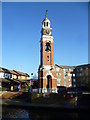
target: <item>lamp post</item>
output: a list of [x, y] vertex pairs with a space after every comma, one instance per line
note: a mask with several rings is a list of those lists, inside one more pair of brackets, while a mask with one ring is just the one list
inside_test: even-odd
[[31, 84], [32, 86], [33, 74], [33, 73], [31, 73]]

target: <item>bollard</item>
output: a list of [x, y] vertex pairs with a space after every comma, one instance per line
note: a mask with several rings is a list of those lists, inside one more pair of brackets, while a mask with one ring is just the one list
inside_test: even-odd
[[73, 98], [73, 94], [71, 94], [71, 98]]
[[75, 97], [75, 98], [76, 103], [78, 98], [76, 97]]
[[65, 93], [64, 96], [63, 94], [64, 98], [66, 97]]
[[67, 98], [69, 101], [70, 99], [70, 95], [68, 93]]

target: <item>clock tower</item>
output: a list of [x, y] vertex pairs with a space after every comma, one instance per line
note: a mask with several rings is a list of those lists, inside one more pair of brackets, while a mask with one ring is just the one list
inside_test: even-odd
[[55, 71], [53, 57], [53, 43], [52, 28], [50, 26], [50, 21], [47, 17], [47, 9], [46, 11], [45, 18], [42, 23], [41, 35], [40, 46], [41, 50], [40, 51], [40, 65], [38, 71], [39, 86], [42, 90], [42, 92], [47, 92], [47, 90], [51, 90], [49, 89], [56, 91], [57, 85], [56, 73]]

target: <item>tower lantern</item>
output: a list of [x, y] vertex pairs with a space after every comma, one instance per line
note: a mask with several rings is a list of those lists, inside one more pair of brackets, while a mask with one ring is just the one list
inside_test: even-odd
[[46, 11], [45, 18], [42, 23], [44, 29], [45, 28], [50, 28], [50, 21], [47, 17], [47, 9]]

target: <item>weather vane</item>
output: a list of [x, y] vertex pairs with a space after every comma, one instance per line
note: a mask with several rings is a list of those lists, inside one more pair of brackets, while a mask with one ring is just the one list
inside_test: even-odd
[[46, 10], [45, 18], [47, 18], [47, 11], [49, 10]]

